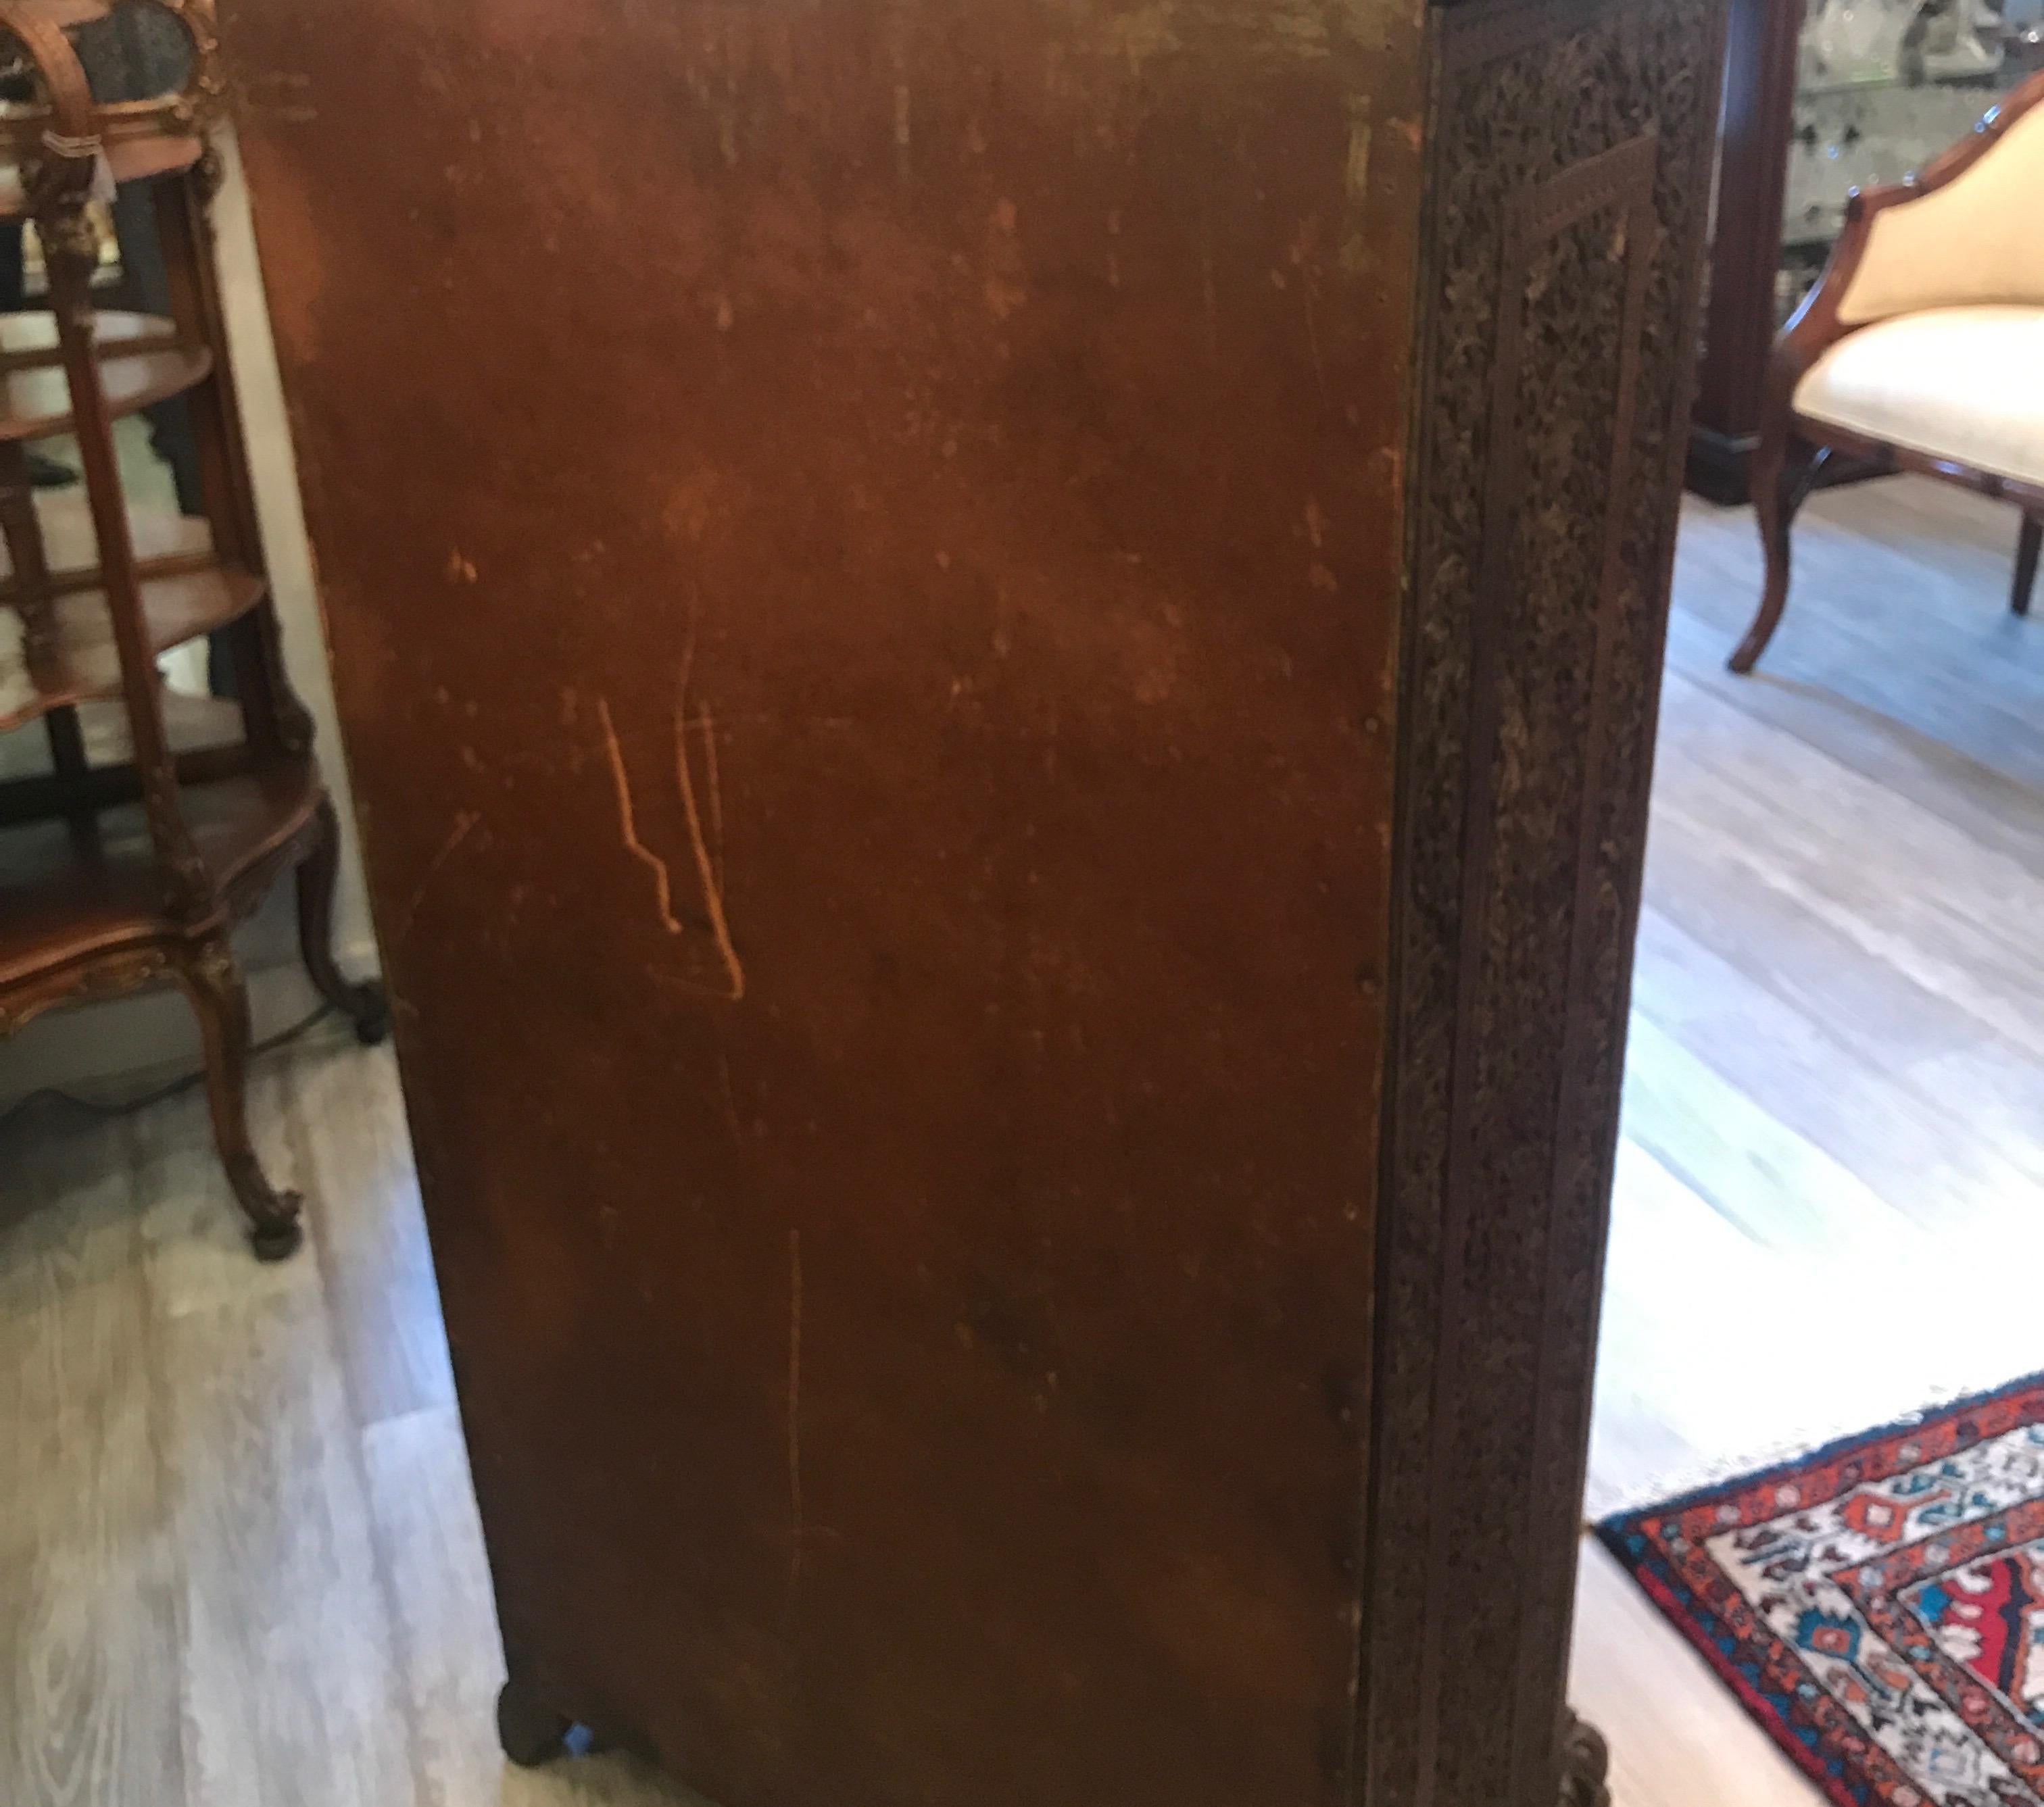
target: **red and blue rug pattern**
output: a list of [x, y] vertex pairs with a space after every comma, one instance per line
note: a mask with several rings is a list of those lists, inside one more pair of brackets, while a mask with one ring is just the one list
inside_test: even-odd
[[1892, 1426], [1841, 1441], [1787, 1464], [1604, 1521], [1596, 1529], [1607, 1547], [1800, 1767], [1838, 1807], [2044, 1807], [2044, 1375]]

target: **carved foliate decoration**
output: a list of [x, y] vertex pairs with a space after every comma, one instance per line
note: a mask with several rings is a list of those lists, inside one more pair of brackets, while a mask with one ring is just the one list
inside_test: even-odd
[[167, 906], [173, 916], [189, 923], [202, 920], [217, 912], [221, 901], [210, 873], [192, 838], [190, 830], [178, 807], [175, 784], [166, 773], [155, 769], [142, 771], [143, 805], [163, 876]]
[[61, 1005], [94, 1001], [123, 995], [163, 978], [171, 969], [171, 957], [165, 949], [151, 946], [101, 956], [84, 965], [49, 974], [33, 984], [0, 996], [0, 1041], [13, 1035], [46, 1011]]
[[317, 814], [286, 840], [244, 872], [232, 891], [222, 897], [225, 924], [230, 930], [246, 919], [261, 904], [272, 885], [313, 854], [323, 835], [332, 831], [325, 828]]
[[46, 263], [52, 267], [62, 266], [86, 281], [98, 263], [100, 240], [98, 229], [82, 202], [44, 214], [37, 219], [37, 235]]
[[202, 132], [217, 118], [224, 103], [225, 88], [219, 59], [219, 44], [212, 0], [148, 0], [148, 3], [175, 16], [182, 26], [193, 48], [191, 72], [182, 91], [170, 103], [169, 117], [190, 132]]
[[183, 965], [192, 982], [218, 996], [230, 994], [242, 984], [229, 942], [223, 935], [209, 937], [201, 942]]
[[[1592, 1365], [1635, 920], [1724, 21], [1720, 0], [1554, 0], [1437, 12], [1421, 313], [1429, 321], [1415, 434], [1400, 731], [1402, 888], [1394, 931], [1393, 1053], [1389, 1086], [1372, 1537], [1363, 1733], [1371, 1807], [1599, 1801], [1602, 1746], [1562, 1705]], [[1489, 1718], [1495, 1740], [1442, 1736]]]
[[225, 184], [226, 171], [225, 162], [216, 144], [209, 142], [195, 171], [202, 211], [209, 234], [212, 223], [211, 208]]

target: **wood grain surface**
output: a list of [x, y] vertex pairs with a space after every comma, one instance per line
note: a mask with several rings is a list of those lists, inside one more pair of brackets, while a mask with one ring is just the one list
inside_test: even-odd
[[[1812, 502], [1800, 607], [1755, 679], [1722, 673], [1759, 576], [1749, 518], [1692, 506], [1682, 543], [1616, 1203], [1589, 1508], [1610, 1510], [2044, 1364], [2027, 1295], [2044, 1218], [2044, 1057], [1983, 1011], [1991, 990], [1951, 957], [1987, 933], [1982, 918], [2044, 921], [2044, 742], [2022, 716], [2044, 673], [2044, 629], [2007, 616], [2008, 512], [1906, 479]], [[493, 1612], [459, 1429], [445, 1402], [438, 1318], [418, 1255], [423, 1230], [388, 1058], [328, 1045], [260, 1068], [252, 1102], [267, 1144], [291, 1153], [279, 1174], [316, 1200], [306, 1256], [278, 1270], [248, 1262], [194, 1099], [123, 1126], [74, 1130], [38, 1112], [0, 1135], [0, 1446], [14, 1453], [0, 1480], [0, 1799], [30, 1807], [302, 1799], [361, 1807], [682, 1807], [694, 1799], [629, 1756], [605, 1755], [528, 1776], [502, 1765], [488, 1714], [500, 1672]], [[1623, 1807], [1809, 1807], [1808, 1788], [1631, 1585], [1593, 1548], [1579, 1589], [1574, 1698], [1610, 1736]], [[1904, 1295], [1928, 1334], [1881, 1337], [1868, 1328]], [[1769, 773], [1754, 804], [1727, 815], [1726, 769]], [[1804, 849], [1826, 796], [1826, 869], [1812, 879]], [[2034, 984], [2044, 948], [2033, 934], [2027, 968], [1994, 967], [2008, 984]]]
[[732, 1807], [825, 1793], [847, 1807], [1072, 1800], [1547, 1805], [1562, 1783], [1563, 1657], [1651, 739], [1722, 40], [1722, 0], [1116, 7], [878, 0], [763, 13], [612, 1], [594, 21], [515, 0], [237, 1], [224, 21], [398, 1024], [399, 1053], [512, 1678], [532, 1704], [642, 1737]]
[[[859, 5], [766, 13], [610, 4], [597, 21], [531, 5], [408, 0], [309, 7], [244, 0], [222, 12], [245, 103], [241, 136], [298, 447], [420, 1161], [512, 1667], [569, 1713], [654, 1737], [709, 1792], [761, 1802], [832, 1786], [839, 1799], [1337, 1801], [1350, 1748], [1392, 792], [1389, 745], [1412, 268], [1422, 18], [1411, 7], [1204, 9], [1150, 21], [1101, 9]], [[425, 1402], [438, 1380], [397, 1344], [355, 1383]]]

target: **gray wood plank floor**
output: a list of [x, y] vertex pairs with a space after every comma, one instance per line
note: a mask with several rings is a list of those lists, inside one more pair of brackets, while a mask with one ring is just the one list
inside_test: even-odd
[[[1790, 608], [1758, 675], [1740, 680], [1721, 667], [1758, 593], [1758, 547], [1749, 512], [1691, 507], [1680, 549], [1613, 1218], [1588, 1504], [1591, 1514], [1647, 1502], [2044, 1368], [2044, 616], [2019, 621], [2006, 608], [2016, 524], [2013, 511], [1930, 482], [1904, 478], [1817, 497], [1798, 526]], [[1573, 1691], [1613, 1744], [1615, 1794], [1625, 1807], [1812, 1807], [1820, 1799], [1597, 1545], [1586, 1543], [1578, 1599]]]
[[[2014, 517], [1981, 501], [1907, 479], [1818, 498], [1807, 512], [1790, 612], [1758, 677], [1732, 679], [1719, 664], [1751, 606], [1758, 566], [1749, 516], [1693, 506], [1681, 549], [1612, 1253], [1589, 1510], [1630, 1504], [2044, 1365], [2044, 1321], [2033, 1307], [2044, 1229], [2044, 627], [2005, 612]], [[262, 1070], [254, 1103], [275, 1174], [315, 1200], [308, 1249], [275, 1269], [247, 1260], [194, 1095], [121, 1123], [82, 1126], [40, 1113], [0, 1137], [0, 1802], [10, 1806], [675, 1807], [694, 1798], [627, 1757], [604, 1755], [528, 1775], [497, 1755], [490, 1709], [500, 1672], [490, 1595], [394, 1072], [388, 1057], [327, 1042], [278, 1056]], [[1599, 1551], [1586, 1550], [1575, 1664], [1577, 1702], [1610, 1733], [1625, 1807], [1767, 1807], [1816, 1798]]]

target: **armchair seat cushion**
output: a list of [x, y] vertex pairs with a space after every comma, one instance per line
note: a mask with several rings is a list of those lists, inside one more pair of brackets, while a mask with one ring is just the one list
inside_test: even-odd
[[2044, 305], [1979, 305], [1934, 309], [1898, 315], [1856, 331], [1828, 348], [1803, 376], [1794, 393], [1794, 411], [1812, 421], [2002, 478], [2044, 485]]

